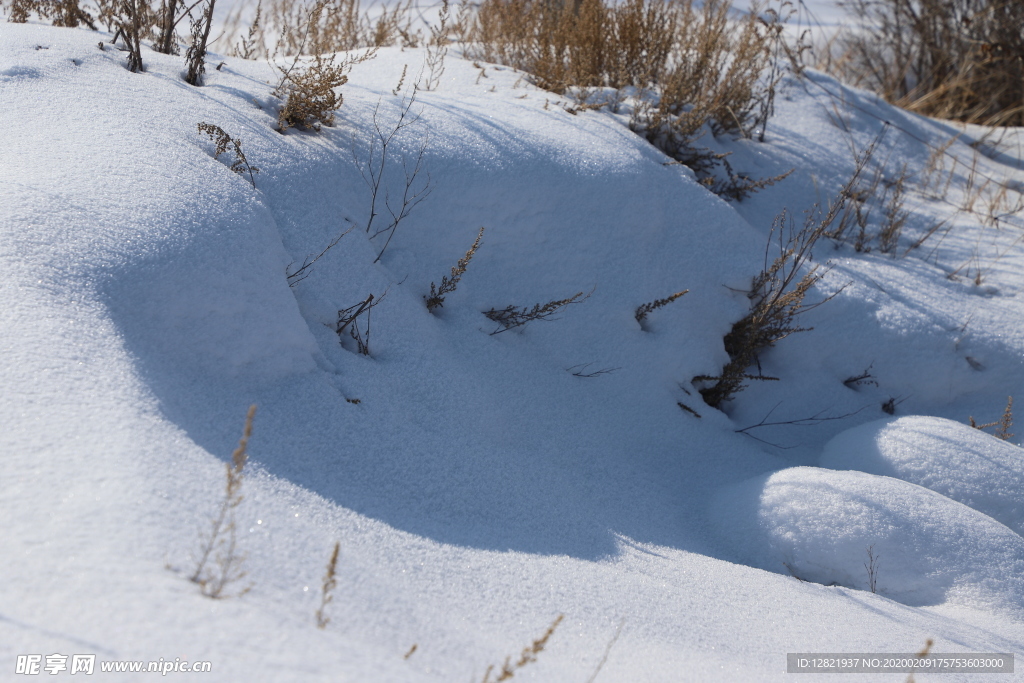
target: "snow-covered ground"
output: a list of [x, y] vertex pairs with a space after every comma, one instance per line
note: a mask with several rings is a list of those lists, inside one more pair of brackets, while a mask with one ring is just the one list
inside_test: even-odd
[[[565, 617], [518, 681], [576, 681], [602, 681], [784, 681], [787, 652], [918, 652], [930, 638], [933, 652], [1019, 652], [1024, 644], [1024, 450], [963, 424], [998, 420], [1009, 395], [1024, 396], [1024, 218], [1014, 204], [1024, 186], [1018, 129], [993, 136], [909, 114], [815, 72], [782, 84], [764, 142], [716, 140], [737, 170], [764, 177], [795, 169], [790, 177], [738, 204], [721, 201], [607, 112], [568, 113], [557, 95], [539, 91], [510, 69], [450, 58], [438, 89], [419, 93], [410, 111], [419, 117], [393, 140], [382, 185], [394, 208], [421, 149], [423, 167], [412, 187], [432, 190], [393, 234], [369, 239], [370, 191], [361, 174], [375, 157], [373, 121], [393, 128], [424, 53], [393, 48], [354, 68], [334, 127], [279, 134], [269, 65], [213, 55], [205, 87], [184, 84], [182, 59], [143, 50], [147, 73], [128, 73], [123, 55], [89, 31], [4, 23], [0, 25], [0, 482], [0, 679], [15, 679], [17, 655], [96, 654], [97, 679], [151, 681], [156, 674], [101, 674], [99, 661], [210, 661], [213, 671], [171, 678], [227, 681], [477, 681]], [[909, 219], [894, 254], [822, 241], [813, 256], [833, 268], [809, 296], [834, 298], [799, 319], [807, 328], [761, 356], [762, 371], [779, 381], [753, 382], [720, 412], [703, 404], [691, 378], [718, 373], [727, 359], [721, 339], [748, 308], [744, 291], [763, 266], [772, 218], [785, 207], [796, 216], [833, 197], [855, 168], [852, 147], [861, 151], [884, 130], [873, 159], [892, 177], [907, 164]], [[224, 496], [224, 473], [250, 404], [258, 405], [236, 520], [245, 576], [214, 601], [189, 580], [201, 538]], [[568, 298], [579, 291], [593, 294], [558, 317], [499, 334], [482, 311]], [[335, 333], [337, 313], [375, 294], [369, 357]], [[456, 290], [432, 314], [423, 299], [468, 249], [482, 226], [484, 239]], [[199, 122], [215, 124], [240, 141], [256, 179], [230, 172], [231, 151], [218, 159]], [[316, 628], [322, 581], [335, 541], [341, 547], [326, 629]], [[285, 274], [351, 228], [299, 284], [291, 288]], [[689, 293], [637, 324], [636, 307], [685, 288]], [[922, 190], [932, 150], [959, 136], [933, 162], [933, 182]], [[971, 674], [941, 674], [936, 681], [978, 680]], [[908, 248], [942, 221], [920, 248]], [[376, 226], [390, 217], [379, 203]]]

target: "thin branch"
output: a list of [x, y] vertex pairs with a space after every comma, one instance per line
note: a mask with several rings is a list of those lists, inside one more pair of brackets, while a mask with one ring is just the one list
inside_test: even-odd
[[353, 230], [355, 226], [354, 225], [342, 232], [324, 248], [321, 252], [311, 259], [309, 259], [308, 255], [302, 266], [293, 272], [285, 273], [290, 287], [294, 287], [300, 282], [308, 277], [311, 272], [310, 270], [311, 266], [328, 252], [332, 248], [338, 244], [343, 237]]
[[586, 372], [587, 368], [588, 368], [595, 363], [591, 362], [590, 363], [578, 364], [567, 368], [566, 371], [571, 373], [574, 376], [585, 378], [590, 378], [614, 372], [622, 368], [607, 368], [598, 370], [591, 372]]
[[804, 426], [811, 426], [824, 422], [843, 419], [855, 415], [864, 410], [866, 406], [852, 412], [846, 414], [835, 416], [821, 417], [828, 409], [823, 410], [809, 417], [769, 422], [767, 420], [775, 410], [782, 402], [780, 401], [771, 409], [759, 423], [741, 429], [733, 430], [737, 433], [747, 434], [749, 437], [748, 431], [757, 428], [764, 427], [785, 425]]

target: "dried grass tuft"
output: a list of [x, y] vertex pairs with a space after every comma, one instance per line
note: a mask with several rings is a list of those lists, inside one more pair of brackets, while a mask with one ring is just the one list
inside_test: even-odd
[[843, 5], [860, 23], [860, 28], [842, 33], [837, 43], [839, 55], [824, 66], [855, 85], [869, 87], [890, 101], [913, 111], [935, 117], [995, 126], [1024, 126], [1024, 7], [1020, 0], [847, 0]]
[[[777, 11], [760, 18], [757, 6], [740, 21], [730, 17], [731, 4], [726, 0], [710, 0], [699, 4], [690, 0], [627, 0], [619, 4], [608, 0], [578, 0], [570, 4], [537, 0], [484, 0], [468, 28], [468, 58], [505, 64], [527, 72], [538, 87], [570, 96], [580, 104], [566, 109], [572, 113], [606, 105], [616, 108], [629, 94], [634, 103], [630, 127], [675, 160], [694, 169], [710, 189], [730, 199], [740, 199], [785, 177], [754, 180], [735, 173], [723, 162], [725, 158], [695, 144], [704, 133], [751, 137], [758, 126], [763, 140], [765, 122], [773, 110], [774, 89], [781, 75], [780, 60], [793, 51], [780, 49], [786, 16]], [[598, 105], [588, 101], [597, 88], [614, 88], [620, 94]]]

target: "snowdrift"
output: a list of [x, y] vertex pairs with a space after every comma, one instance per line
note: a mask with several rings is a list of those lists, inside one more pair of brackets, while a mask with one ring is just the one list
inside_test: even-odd
[[989, 516], [1020, 534], [1024, 531], [1024, 451], [1019, 447], [997, 439], [981, 431], [950, 420], [919, 416], [908, 416], [864, 424], [839, 434], [826, 445], [820, 462], [823, 467], [840, 470], [850, 469], [900, 479], [932, 490]]
[[1024, 566], [1024, 539], [984, 514], [926, 489], [896, 479], [852, 471], [841, 472], [805, 467], [787, 469], [725, 489], [715, 503], [714, 515], [747, 563], [773, 571], [787, 572], [800, 579], [828, 586], [840, 585], [879, 593], [909, 605], [933, 605], [947, 602], [998, 609], [1021, 604], [1021, 570]]

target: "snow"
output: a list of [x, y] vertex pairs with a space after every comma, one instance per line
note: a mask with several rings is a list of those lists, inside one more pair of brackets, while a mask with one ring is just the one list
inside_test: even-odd
[[[416, 96], [417, 122], [397, 136], [383, 181], [393, 203], [420, 149], [431, 193], [400, 226], [377, 264], [383, 240], [366, 236], [374, 110], [383, 128], [394, 124], [409, 92], [393, 94], [404, 65], [416, 74], [423, 52], [389, 48], [352, 71], [335, 127], [278, 134], [269, 65], [213, 55], [203, 88], [183, 84], [181, 59], [144, 50], [145, 74], [130, 74], [105, 33], [2, 23], [0, 30], [0, 433], [4, 472], [0, 496], [0, 661], [12, 667], [17, 654], [96, 653], [100, 660], [211, 660], [213, 673], [173, 675], [204, 680], [402, 681], [476, 680], [540, 636], [559, 613], [566, 615], [536, 662], [515, 673], [522, 680], [586, 680], [622, 624], [597, 681], [784, 680], [786, 652], [913, 652], [931, 638], [937, 652], [1014, 652], [1024, 643], [1019, 449], [953, 422], [994, 420], [1024, 381], [1020, 214], [993, 226], [948, 204], [962, 202], [963, 166], [942, 201], [917, 192], [899, 254], [939, 219], [949, 226], [902, 259], [829, 243], [814, 254], [834, 267], [813, 295], [836, 298], [806, 314], [806, 327], [762, 356], [762, 370], [779, 382], [755, 382], [720, 412], [702, 404], [690, 379], [719, 372], [726, 359], [721, 338], [746, 311], [749, 279], [761, 269], [771, 220], [783, 206], [799, 213], [833, 195], [852, 170], [851, 142], [863, 150], [887, 120], [894, 125], [881, 144], [888, 166], [924, 167], [932, 147], [962, 131], [951, 124], [915, 117], [818, 74], [782, 86], [764, 143], [716, 139], [737, 170], [793, 176], [737, 205], [721, 201], [606, 112], [570, 113], [511, 69], [448, 58], [440, 87]], [[189, 580], [200, 535], [223, 497], [224, 471], [250, 403], [258, 406], [237, 522], [247, 576], [222, 600], [210, 600]], [[983, 132], [969, 127], [949, 152], [1008, 184], [1024, 182], [1014, 130], [982, 156], [968, 144]], [[593, 292], [554, 319], [497, 335], [483, 311], [565, 298]], [[336, 335], [337, 310], [388, 292], [373, 314], [369, 357]], [[205, 120], [239, 138], [256, 180], [233, 173], [195, 126]], [[457, 290], [432, 314], [422, 299], [468, 249], [482, 225], [484, 238]], [[335, 540], [342, 546], [327, 628], [316, 628], [322, 577]], [[294, 288], [285, 273], [352, 227]], [[684, 289], [690, 292], [637, 324], [635, 307]], [[865, 589], [867, 547], [879, 555], [877, 594]], [[586, 364], [614, 371], [585, 379], [566, 370]], [[828, 90], [850, 105], [839, 121]], [[900, 419], [877, 422], [891, 398]], [[869, 368], [871, 379], [843, 384]]]

